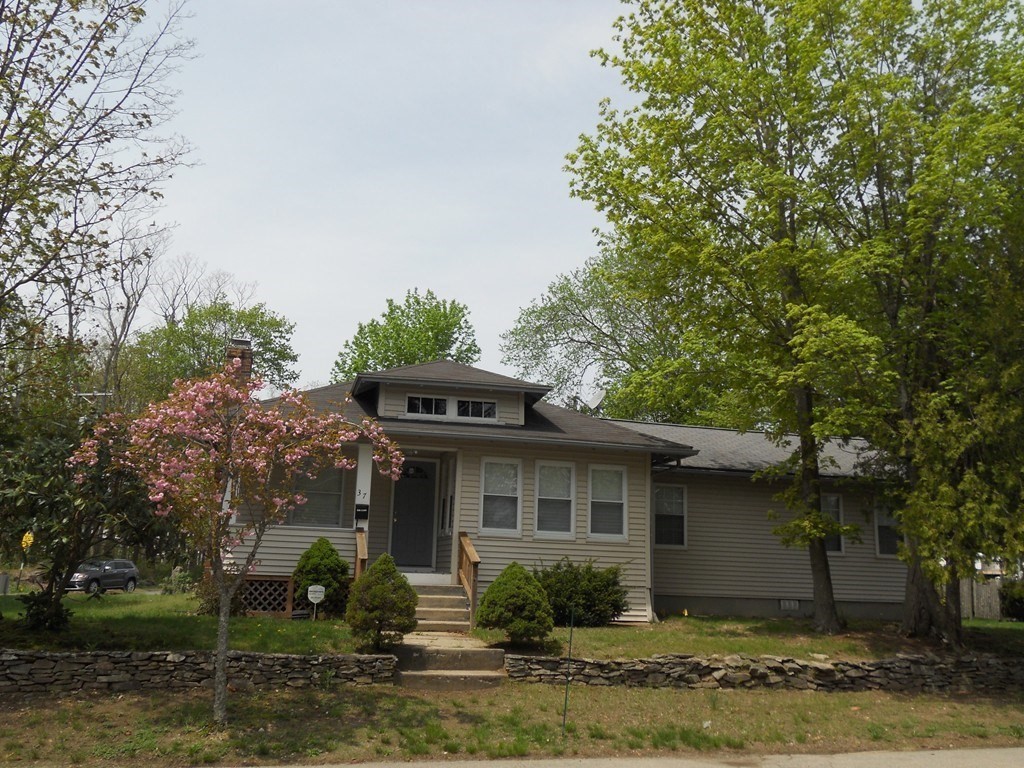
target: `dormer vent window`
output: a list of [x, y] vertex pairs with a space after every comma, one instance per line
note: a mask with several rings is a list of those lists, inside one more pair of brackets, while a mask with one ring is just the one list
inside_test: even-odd
[[409, 396], [407, 399], [407, 413], [412, 414], [438, 415], [442, 416], [447, 414], [447, 398], [419, 396]]
[[457, 402], [457, 414], [459, 417], [472, 418], [495, 419], [497, 414], [496, 405], [495, 401], [465, 400], [459, 399]]

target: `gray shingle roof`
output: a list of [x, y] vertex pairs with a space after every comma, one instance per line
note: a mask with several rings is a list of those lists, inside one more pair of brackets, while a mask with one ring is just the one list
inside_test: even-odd
[[[309, 390], [305, 393], [315, 408], [329, 410], [344, 410], [347, 419], [358, 422], [365, 416], [377, 419], [388, 435], [400, 441], [410, 437], [442, 437], [493, 440], [539, 444], [571, 445], [579, 447], [620, 449], [677, 457], [693, 452], [689, 446], [631, 429], [613, 421], [596, 418], [544, 402], [537, 402], [525, 410], [524, 426], [444, 421], [386, 418], [378, 418], [371, 387], [364, 387], [362, 396], [355, 396], [348, 404], [343, 406], [346, 396], [353, 388], [352, 381]], [[414, 370], [424, 366], [410, 366], [397, 378], [379, 378], [381, 382], [423, 382], [422, 378], [414, 375]], [[485, 381], [501, 381], [511, 390], [513, 381], [520, 390], [523, 383], [511, 378], [480, 371], [488, 377], [478, 377]], [[457, 364], [446, 364], [448, 373], [468, 368], [472, 371], [480, 370]], [[451, 384], [447, 379], [433, 378], [433, 382]], [[471, 384], [476, 388], [486, 388], [487, 384]], [[432, 368], [436, 374], [441, 369]]]
[[[691, 445], [698, 451], [696, 455], [681, 459], [679, 467], [715, 471], [751, 473], [781, 464], [791, 456], [797, 445], [796, 436], [790, 436], [780, 445], [772, 441], [762, 432], [739, 432], [727, 429], [669, 424], [614, 420], [616, 424], [649, 436], [673, 442]], [[825, 448], [821, 466], [821, 475], [832, 477], [847, 477], [855, 474], [855, 464], [861, 452], [868, 448], [864, 440], [852, 440], [848, 442], [829, 442]]]

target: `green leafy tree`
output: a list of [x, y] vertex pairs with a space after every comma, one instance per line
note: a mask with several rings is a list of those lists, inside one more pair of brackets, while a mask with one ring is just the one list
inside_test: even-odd
[[[179, 36], [180, 6], [162, 4], [156, 19], [149, 14], [157, 4], [151, 0], [112, 0], [96, 3], [39, 0], [35, 2], [4, 2], [0, 16], [0, 88], [0, 335], [0, 359], [38, 329], [37, 320], [59, 310], [80, 311], [92, 280], [105, 278], [118, 267], [110, 259], [112, 242], [117, 238], [116, 220], [129, 211], [139, 214], [151, 210], [159, 199], [161, 185], [184, 160], [188, 147], [179, 139], [160, 132], [174, 112], [169, 76], [190, 53], [191, 44]], [[0, 365], [0, 385], [5, 384], [8, 368]]]
[[359, 325], [353, 338], [345, 342], [332, 368], [331, 382], [350, 381], [357, 373], [378, 371], [396, 367], [445, 359], [471, 365], [479, 360], [480, 352], [466, 306], [456, 301], [439, 299], [429, 289], [422, 297], [416, 289], [407, 292], [402, 304], [388, 298], [387, 309], [380, 318]]
[[499, 575], [486, 590], [479, 603], [476, 620], [478, 626], [503, 630], [512, 643], [523, 644], [543, 641], [553, 629], [554, 623], [552, 610], [545, 592], [538, 580], [517, 562], [513, 561]]
[[320, 537], [301, 555], [292, 576], [298, 597], [305, 597], [310, 586], [319, 585], [325, 588], [324, 598], [318, 609], [326, 612], [330, 615], [340, 617], [344, 615], [349, 591], [349, 565], [326, 537]]
[[216, 299], [211, 302], [190, 307], [182, 318], [138, 335], [122, 354], [127, 373], [121, 389], [124, 409], [133, 411], [166, 397], [176, 380], [200, 377], [216, 372], [223, 367], [227, 345], [232, 338], [250, 340], [253, 352], [253, 374], [275, 388], [284, 388], [299, 378], [295, 367], [298, 357], [291, 345], [294, 324], [270, 310], [262, 302], [249, 307], [236, 307], [224, 299]]
[[[733, 428], [765, 427], [781, 441], [793, 441], [793, 456], [778, 472], [794, 478], [784, 497], [795, 516], [777, 530], [784, 542], [809, 549], [817, 628], [828, 632], [838, 627], [823, 537], [843, 531], [821, 512], [819, 483], [821, 447], [829, 436], [865, 436], [876, 447], [874, 470], [888, 475], [908, 542], [910, 631], [936, 623], [955, 641], [955, 583], [980, 552], [1019, 550], [1019, 450], [1020, 334], [1010, 318], [1020, 310], [1021, 176], [1021, 15], [1015, 2], [899, 4], [858, 2], [639, 2], [617, 24], [620, 49], [597, 56], [620, 71], [638, 104], [621, 111], [605, 102], [598, 127], [568, 159], [574, 194], [595, 204], [609, 219], [599, 268], [584, 277], [608, 284], [625, 312], [652, 305], [668, 315], [649, 328], [679, 333], [664, 353], [641, 335], [610, 389], [636, 413], [679, 413]], [[547, 339], [527, 310], [513, 340]], [[584, 325], [567, 343], [596, 349], [606, 326], [596, 332]], [[564, 297], [554, 296], [544, 309], [564, 310]], [[539, 351], [543, 360], [559, 354], [556, 343]]]
[[379, 556], [360, 578], [356, 579], [351, 587], [345, 618], [360, 648], [377, 652], [387, 649], [401, 642], [404, 635], [414, 630], [417, 624], [416, 613], [417, 595], [404, 575], [399, 572], [392, 557], [386, 553]]

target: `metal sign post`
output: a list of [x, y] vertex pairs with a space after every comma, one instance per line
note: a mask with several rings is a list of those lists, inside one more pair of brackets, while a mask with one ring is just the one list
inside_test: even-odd
[[311, 585], [307, 591], [308, 600], [314, 605], [313, 616], [313, 620], [316, 621], [317, 605], [324, 599], [325, 593], [325, 587], [321, 585]]

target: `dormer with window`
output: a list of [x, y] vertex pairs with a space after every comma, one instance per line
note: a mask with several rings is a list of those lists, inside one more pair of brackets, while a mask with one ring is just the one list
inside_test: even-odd
[[438, 362], [395, 369], [375, 374], [359, 374], [353, 385], [353, 396], [372, 401], [378, 418], [434, 422], [445, 422], [472, 425], [524, 426], [527, 409], [546, 395], [550, 388], [448, 361]]

